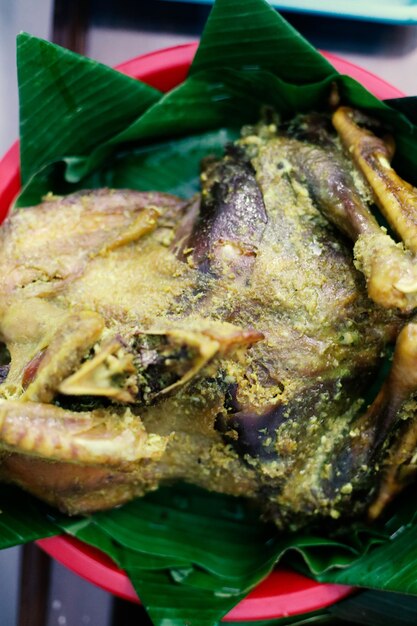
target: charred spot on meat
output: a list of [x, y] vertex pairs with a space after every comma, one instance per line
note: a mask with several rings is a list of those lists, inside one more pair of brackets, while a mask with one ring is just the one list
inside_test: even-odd
[[[416, 473], [417, 326], [411, 317], [417, 306], [417, 280], [415, 211], [417, 191], [392, 170], [393, 141], [374, 135], [359, 112], [341, 106], [332, 116], [316, 113], [301, 115], [282, 125], [266, 124], [247, 129], [219, 160], [209, 159], [203, 165], [200, 196], [188, 202], [167, 194], [104, 189], [45, 199], [39, 206], [13, 212], [1, 229], [0, 334], [2, 345], [0, 368], [0, 479], [16, 483], [68, 513], [83, 513], [115, 506], [169, 481], [184, 480], [212, 490], [252, 498], [279, 527], [298, 527], [321, 520], [366, 515], [374, 519]], [[377, 396], [367, 404], [366, 395], [389, 345], [396, 344], [391, 369]], [[379, 225], [372, 212], [375, 203], [403, 243], [399, 244]]]

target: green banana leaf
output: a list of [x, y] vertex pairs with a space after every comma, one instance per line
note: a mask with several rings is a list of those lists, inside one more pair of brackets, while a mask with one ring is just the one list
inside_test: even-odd
[[[129, 121], [146, 111], [161, 96], [158, 91], [95, 61], [83, 57], [22, 32], [17, 39], [17, 58], [20, 112], [21, 176], [24, 181], [46, 164], [73, 154], [87, 154], [100, 142], [114, 135]], [[39, 130], [34, 133], [34, 124]]]
[[[241, 125], [257, 121], [263, 107], [273, 107], [284, 118], [309, 109], [326, 107], [329, 96], [336, 86], [342, 100], [378, 116], [395, 134], [398, 148], [395, 165], [404, 177], [417, 184], [417, 106], [414, 97], [382, 103], [349, 77], [342, 76], [263, 0], [216, 0], [187, 80], [166, 95], [100, 64], [24, 33], [18, 37], [18, 59], [21, 123], [21, 156], [23, 189], [16, 206], [23, 207], [38, 203], [46, 192], [67, 193], [82, 188], [110, 187], [168, 191], [188, 198], [199, 189], [199, 160], [208, 153], [221, 154], [225, 144], [236, 137]], [[417, 535], [416, 508], [404, 497], [385, 521], [371, 528], [358, 524], [326, 534], [313, 528], [301, 533], [280, 535], [272, 525], [259, 521], [258, 512], [242, 500], [204, 492], [191, 486], [182, 485], [158, 490], [119, 509], [85, 518], [68, 518], [12, 487], [0, 487], [0, 548], [63, 532], [69, 533], [107, 553], [128, 575], [157, 626], [179, 625], [214, 626], [281, 560], [318, 580], [417, 595]], [[257, 624], [319, 624], [346, 617], [343, 606], [349, 607], [349, 620], [377, 600], [361, 593], [339, 605], [340, 615], [329, 610]], [[387, 613], [393, 616], [398, 596], [387, 594]], [[414, 620], [415, 605], [408, 605]]]

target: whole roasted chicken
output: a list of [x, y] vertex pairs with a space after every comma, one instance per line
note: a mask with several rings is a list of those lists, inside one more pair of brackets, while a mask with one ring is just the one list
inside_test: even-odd
[[[2, 342], [0, 400], [0, 480], [15, 483], [68, 513], [84, 513], [116, 506], [163, 484], [183, 479], [211, 490], [253, 498], [279, 527], [297, 528], [311, 521], [368, 514], [373, 519], [415, 475], [417, 454], [417, 325], [411, 320], [417, 301], [417, 191], [392, 170], [393, 142], [360, 113], [342, 106], [332, 116], [319, 114], [300, 115], [286, 124], [265, 123], [246, 129], [221, 160], [207, 158], [201, 170], [202, 195], [187, 202], [168, 194], [103, 189], [81, 192], [65, 197], [48, 196], [39, 206], [13, 212], [1, 229], [0, 330]], [[378, 393], [373, 393], [373, 384], [391, 343], [395, 348], [390, 371]], [[381, 227], [369, 207], [377, 206], [395, 234]]]

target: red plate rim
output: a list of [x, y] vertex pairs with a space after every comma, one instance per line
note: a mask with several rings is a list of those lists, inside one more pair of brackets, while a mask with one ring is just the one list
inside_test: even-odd
[[[168, 91], [184, 80], [198, 47], [198, 41], [187, 44], [166, 48], [142, 55], [118, 65], [116, 69], [125, 74], [138, 79], [162, 91]], [[404, 93], [384, 80], [368, 71], [335, 55], [322, 51], [323, 56], [342, 74], [348, 75], [362, 84], [374, 95], [380, 99], [398, 98], [404, 97]], [[0, 161], [0, 222], [6, 216], [10, 206], [20, 189], [19, 154], [19, 143], [16, 141]]]
[[[305, 613], [326, 607], [348, 596], [353, 592], [353, 588], [348, 586], [319, 583], [288, 569], [280, 568], [273, 572], [263, 581], [242, 601], [227, 614], [223, 621], [247, 621], [277, 618]], [[138, 603], [139, 599], [130, 581], [123, 570], [119, 569], [105, 554], [73, 537], [64, 535], [36, 541], [38, 545], [52, 557], [86, 580], [124, 599]]]
[[[318, 583], [290, 570], [279, 568], [263, 581], [225, 617], [223, 621], [250, 621], [276, 618], [300, 614], [324, 608], [342, 599], [352, 593], [353, 587]], [[113, 563], [110, 558], [98, 550], [70, 536], [64, 535], [38, 541], [37, 544], [52, 557], [86, 580], [122, 598], [135, 602], [139, 602], [137, 595], [126, 574]], [[125, 74], [141, 80], [162, 91], [168, 91], [184, 80], [198, 46], [197, 42], [160, 50], [140, 56], [119, 65], [115, 68]], [[364, 69], [334, 55], [324, 52], [322, 53], [340, 73], [348, 75], [362, 83], [370, 92], [380, 99], [403, 97], [403, 93], [382, 79]], [[0, 161], [0, 220], [6, 215], [12, 202], [20, 189], [19, 154], [19, 145], [17, 141]]]

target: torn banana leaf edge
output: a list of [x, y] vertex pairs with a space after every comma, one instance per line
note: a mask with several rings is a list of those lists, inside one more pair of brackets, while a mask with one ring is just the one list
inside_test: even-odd
[[[143, 190], [156, 189], [190, 197], [198, 188], [198, 161], [208, 152], [220, 154], [226, 142], [234, 138], [243, 124], [256, 121], [262, 106], [272, 106], [283, 116], [324, 106], [335, 83], [343, 101], [377, 116], [396, 134], [397, 147], [396, 167], [403, 177], [417, 184], [417, 107], [415, 97], [382, 103], [350, 77], [341, 75], [263, 0], [216, 0], [187, 80], [166, 95], [98, 63], [24, 33], [18, 37], [18, 63], [21, 121], [21, 157], [23, 190], [15, 206], [22, 207], [37, 203], [47, 192], [68, 193], [81, 188], [126, 187]], [[127, 572], [155, 623], [214, 625], [269, 572], [280, 558], [319, 580], [417, 594], [417, 583], [414, 574], [417, 564], [417, 526], [414, 507], [404, 497], [386, 521], [370, 529], [359, 524], [329, 536], [313, 533], [279, 536], [272, 526], [258, 521], [257, 514], [243, 502], [180, 485], [176, 488], [162, 489], [120, 509], [82, 519], [66, 518], [8, 485], [0, 487], [0, 547], [6, 547], [65, 531], [104, 551]], [[189, 528], [193, 528], [193, 538], [190, 543]]]

